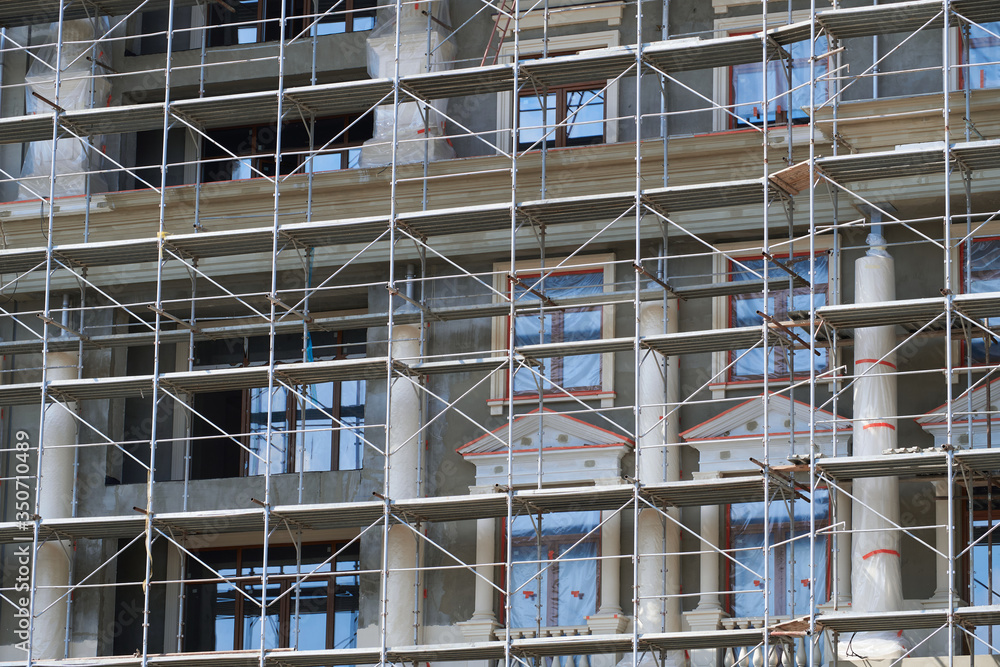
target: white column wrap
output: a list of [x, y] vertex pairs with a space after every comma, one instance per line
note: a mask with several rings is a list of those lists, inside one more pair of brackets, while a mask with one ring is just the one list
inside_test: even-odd
[[[899, 532], [892, 529], [899, 521], [898, 479], [894, 477], [859, 479], [854, 482], [853, 527], [856, 532], [852, 541], [852, 588], [853, 611], [861, 613], [895, 611], [902, 609]], [[855, 456], [876, 456], [896, 447], [896, 397], [895, 354], [889, 354], [895, 346], [894, 326], [859, 328], [855, 332], [855, 364], [853, 452]], [[862, 303], [889, 301], [895, 299], [893, 258], [879, 246], [885, 241], [870, 235], [869, 240], [873, 247], [867, 255], [857, 260], [855, 272], [855, 302]], [[894, 659], [903, 654], [903, 639], [894, 632], [860, 634], [853, 638], [852, 651], [872, 659]]]
[[[662, 406], [667, 397], [664, 360], [659, 354], [643, 352], [640, 358], [639, 402], [643, 407], [639, 418], [640, 478], [643, 484], [654, 484], [662, 482], [671, 475], [676, 475], [677, 465], [669, 463], [677, 458], [679, 451], [665, 448], [670, 428], [664, 418], [665, 412]], [[674, 605], [676, 618], [669, 618], [671, 604], [665, 609], [659, 597], [664, 594], [665, 568], [669, 570], [672, 561], [675, 565], [678, 559], [659, 555], [670, 550], [670, 536], [676, 534], [676, 529], [667, 523], [668, 540], [664, 542], [663, 517], [654, 509], [642, 509], [639, 513], [637, 528], [639, 556], [637, 577], [640, 600], [637, 623], [640, 633], [661, 632], [672, 624], [680, 626], [679, 607]], [[661, 300], [643, 303], [640, 310], [640, 335], [646, 336], [664, 333], [664, 309]], [[677, 329], [672, 316], [666, 330]], [[679, 576], [672, 573], [671, 580], [679, 580]], [[666, 477], [664, 466], [668, 464]], [[676, 312], [675, 306], [668, 310]]]
[[476, 563], [480, 564], [476, 568], [477, 576], [475, 582], [475, 607], [473, 620], [480, 621], [496, 621], [493, 602], [494, 598], [494, 590], [490, 583], [495, 581], [494, 575], [495, 567], [491, 565], [482, 565], [486, 563], [493, 563], [495, 556], [495, 518], [477, 519]]
[[[389, 444], [390, 465], [389, 474], [389, 496], [394, 499], [416, 498], [419, 494], [417, 469], [419, 457], [420, 438], [414, 435], [419, 431], [420, 409], [419, 389], [407, 378], [397, 377], [392, 380], [390, 389], [391, 411], [390, 415]], [[414, 359], [419, 355], [420, 327], [413, 325], [396, 325], [393, 330], [393, 358]]]
[[[62, 404], [51, 403], [45, 409], [40, 462], [41, 484], [38, 495], [39, 513], [45, 519], [70, 517], [72, 513], [72, 498], [74, 482], [74, 450], [72, 446], [76, 444], [77, 424], [70, 411], [76, 411], [76, 403]], [[33, 657], [39, 659], [58, 659], [64, 656], [66, 625], [67, 598], [55, 601], [64, 595], [70, 583], [69, 555], [72, 551], [69, 542], [49, 541], [40, 545], [35, 566], [36, 570], [35, 618], [33, 638]], [[77, 378], [78, 355], [74, 352], [55, 352], [49, 354], [47, 379], [51, 381]]]
[[[414, 595], [416, 576], [415, 568], [416, 538], [411, 529], [406, 526], [396, 524], [389, 529], [388, 544], [388, 563], [389, 571], [387, 583], [388, 608], [386, 621], [387, 643], [388, 647], [410, 646], [415, 644], [414, 633]], [[401, 568], [410, 568], [401, 572]]]

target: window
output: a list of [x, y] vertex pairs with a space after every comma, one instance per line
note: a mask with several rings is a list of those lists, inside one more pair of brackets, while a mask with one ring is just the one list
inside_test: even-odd
[[[555, 130], [546, 139], [546, 147], [583, 145], [618, 141], [618, 123], [606, 119], [618, 115], [618, 81], [602, 81], [568, 86], [554, 86], [544, 90], [528, 86], [521, 90], [516, 101], [510, 92], [497, 93], [497, 146], [502, 152], [517, 148], [524, 151], [538, 141], [537, 150], [542, 147], [540, 140], [547, 132], [572, 115], [569, 126]], [[616, 29], [550, 37], [547, 51], [542, 39], [521, 39], [519, 56], [523, 59], [539, 58], [544, 51], [551, 56], [573, 54], [593, 49], [615, 48], [620, 42], [620, 34]], [[514, 58], [514, 40], [508, 40], [500, 46], [500, 62], [512, 63]], [[510, 133], [516, 111], [520, 130], [515, 146], [511, 145]], [[522, 21], [522, 30], [527, 29]]]
[[[268, 554], [267, 602], [269, 611], [265, 621], [264, 648], [290, 647], [305, 650], [352, 648], [356, 646], [359, 602], [359, 552], [357, 542], [345, 548], [342, 543], [301, 545], [301, 564], [296, 564], [296, 549], [292, 546], [270, 546]], [[196, 581], [185, 586], [186, 601], [184, 651], [223, 651], [260, 648], [263, 554], [261, 546], [198, 551], [195, 557], [188, 557], [189, 579]], [[337, 576], [338, 572], [355, 573]]]
[[[729, 352], [729, 363], [733, 363], [728, 372], [730, 382], [761, 380], [765, 372], [777, 378], [808, 374], [810, 365], [819, 373], [829, 368], [828, 349], [818, 348], [819, 356], [812, 355], [808, 349], [793, 350], [771, 345], [765, 367], [764, 349], [754, 349], [744, 355], [745, 349]], [[810, 288], [803, 287], [790, 290], [770, 290], [766, 305], [762, 293], [735, 295], [729, 298], [729, 327], [759, 326], [763, 322], [757, 311], [765, 312], [779, 321], [808, 317]], [[729, 260], [729, 277], [730, 281], [759, 280], [764, 264], [762, 259], [738, 258], [739, 264]], [[815, 267], [816, 308], [826, 305], [828, 282], [828, 254], [816, 254]], [[799, 276], [809, 279], [810, 263], [808, 256], [796, 255], [790, 264], [787, 256], [775, 256]], [[786, 279], [789, 275], [771, 263], [769, 269], [771, 279]], [[796, 328], [795, 333], [808, 341], [808, 329]]]
[[[793, 122], [808, 122], [808, 113], [802, 109], [810, 105], [809, 88], [810, 68], [809, 64], [810, 44], [808, 40], [791, 44], [786, 49], [791, 57], [791, 78], [789, 82], [787, 63], [784, 59], [771, 61], [767, 64], [768, 110], [767, 123], [785, 124], [790, 112]], [[761, 62], [732, 66], [731, 71], [731, 99], [732, 111], [740, 120], [730, 118], [732, 127], [763, 124], [762, 92], [763, 87]], [[820, 81], [816, 87], [817, 104], [826, 101], [828, 95], [826, 81]], [[816, 77], [824, 76], [828, 70], [828, 59], [816, 60]], [[818, 37], [816, 44], [816, 54], [827, 53], [826, 37]]]
[[[968, 255], [971, 280], [964, 291], [974, 294], [1000, 291], [1000, 238], [987, 238], [983, 239], [974, 239], [964, 247]], [[982, 337], [969, 340], [971, 357], [974, 363], [986, 363], [986, 348]], [[1000, 360], [1000, 343], [993, 342], [989, 350], [989, 359], [992, 364]], [[988, 318], [986, 324], [991, 327], [1000, 325], [1000, 318]], [[966, 277], [963, 260], [963, 278]]]
[[586, 626], [588, 617], [598, 610], [600, 530], [595, 530], [600, 522], [600, 511], [586, 511], [515, 517], [512, 524], [512, 592], [510, 628], [525, 628], [561, 626]]
[[[574, 307], [559, 308], [559, 300], [599, 295], [614, 289], [615, 264], [612, 253], [563, 259], [558, 257], [546, 260], [547, 271], [542, 278], [538, 260], [525, 260], [516, 264], [520, 284], [509, 285], [510, 264], [497, 262], [494, 266], [495, 301], [506, 302], [500, 294], [512, 294], [520, 307], [540, 303], [539, 293], [551, 300], [557, 307], [544, 306], [544, 317], [540, 318], [538, 311], [529, 311], [517, 316], [514, 323], [515, 347], [567, 341], [593, 340], [614, 335], [614, 314], [611, 306], [591, 306], [584, 304]], [[508, 386], [506, 373], [494, 373], [491, 379], [491, 394], [488, 402], [494, 415], [500, 414], [508, 402], [537, 403], [540, 391], [545, 401], [574, 400], [573, 397], [602, 400], [602, 407], [611, 407], [613, 400], [613, 354], [587, 354], [560, 358], [545, 359], [540, 367], [515, 369], [513, 393]], [[493, 322], [492, 341], [494, 349], [498, 355], [508, 348], [509, 317], [496, 317]]]
[[[281, 39], [280, 21], [282, 11], [281, 0], [227, 0], [209, 4], [208, 10], [209, 36], [209, 46], [222, 46], [240, 44], [251, 44]], [[374, 28], [376, 0], [285, 0], [285, 16], [292, 19], [286, 26], [286, 38], [291, 38], [308, 29], [308, 34], [324, 35], [369, 30]]]
[[[977, 606], [996, 605], [1000, 600], [998, 574], [1000, 570], [1000, 529], [995, 528], [1000, 521], [1000, 500], [994, 492], [992, 500], [992, 510], [990, 499], [984, 486], [975, 486], [973, 490], [973, 515], [971, 549], [965, 555], [965, 572], [972, 574], [966, 580], [971, 589], [966, 592], [971, 605]], [[1000, 636], [1000, 627], [983, 624], [975, 627], [975, 636], [982, 641], [969, 640], [970, 653], [982, 655], [994, 652], [984, 642], [996, 647], [996, 641]], [[962, 525], [966, 527], [964, 533], [968, 534], [968, 508], [962, 503], [963, 513]]]
[[[980, 89], [1000, 87], [1000, 44], [1000, 22], [983, 23], [983, 27], [971, 25], [968, 37], [969, 41], [969, 65], [967, 69], [969, 77], [969, 84], [972, 89]], [[961, 68], [959, 75], [959, 86], [964, 89], [965, 83], [964, 76], [967, 68]]]
[[[816, 604], [827, 601], [829, 587], [830, 541], [827, 536], [816, 539], [814, 554], [815, 572], [820, 574], [810, 581], [809, 556], [810, 502], [794, 502], [794, 522], [790, 518], [785, 503], [771, 503], [768, 534], [769, 546], [768, 555], [771, 580], [768, 601], [770, 613], [774, 615], [799, 615], [808, 613], [810, 584], [816, 585]], [[764, 503], [741, 503], [729, 505], [727, 547], [735, 563], [729, 560], [729, 599], [730, 613], [736, 617], [758, 617], [763, 615], [764, 531]], [[816, 513], [817, 527], [829, 525], [829, 494], [825, 489], [814, 492], [811, 505]]]
[[529, 88], [518, 97], [519, 150], [540, 149], [543, 145], [548, 148], [598, 144], [604, 142], [605, 106], [603, 82], [572, 86], [552, 87], [535, 92]]
[[[317, 120], [313, 132], [309, 125], [299, 120], [286, 122], [283, 127], [280, 173], [285, 176], [296, 170], [300, 173], [329, 171], [357, 167], [359, 162], [362, 142], [372, 137], [373, 125], [371, 114], [361, 118], [344, 116]], [[202, 140], [203, 152], [202, 181], [208, 182], [247, 179], [262, 176], [274, 177], [275, 172], [275, 151], [277, 136], [276, 127], [271, 124], [209, 131], [209, 139]], [[310, 157], [310, 145], [317, 153]]]
[[[527, 314], [515, 318], [515, 346], [601, 339], [602, 309], [597, 306], [546, 311], [542, 318], [535, 314]], [[514, 374], [514, 396], [520, 396], [553, 393], [561, 389], [572, 392], [599, 391], [601, 384], [601, 354], [591, 354], [546, 359], [540, 372], [543, 378], [526, 370]], [[587, 271], [546, 275], [543, 280], [541, 274], [520, 276], [522, 283], [533, 290], [543, 294], [556, 303], [561, 299], [600, 294], [603, 290], [603, 269], [592, 269]], [[514, 298], [518, 303], [539, 301], [539, 297], [518, 284], [514, 290]]]
[[[275, 474], [302, 471], [357, 470], [362, 466], [366, 381], [356, 380], [298, 386], [295, 393], [282, 385], [275, 386], [271, 399], [271, 411], [268, 415], [268, 389], [264, 388], [197, 394], [194, 400], [195, 412], [212, 420], [195, 417], [192, 432], [191, 475], [194, 479], [264, 474], [266, 455], [270, 455], [270, 473]], [[268, 362], [268, 339], [257, 338], [201, 342], [194, 348], [199, 368], [239, 365], [262, 365]], [[310, 335], [312, 355], [316, 359], [360, 358], [365, 356], [365, 331], [317, 332]], [[302, 359], [302, 337], [295, 335], [282, 335], [275, 338], [276, 358], [292, 363]], [[270, 442], [266, 436], [269, 421], [271, 428]]]

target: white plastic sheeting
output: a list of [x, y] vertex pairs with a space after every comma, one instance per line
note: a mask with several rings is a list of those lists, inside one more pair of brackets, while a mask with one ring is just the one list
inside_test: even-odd
[[[63, 69], [60, 79], [58, 102], [55, 90], [58, 24], [33, 27], [33, 41], [46, 45], [31, 50], [38, 59], [32, 58], [26, 78], [26, 114], [51, 113], [53, 108], [34, 94], [56, 103], [63, 109], [72, 110], [110, 105], [111, 84], [104, 76], [91, 76], [92, 64], [88, 56], [102, 62], [109, 60], [105, 46], [99, 42], [95, 49], [92, 41], [107, 29], [102, 23], [83, 19], [64, 22], [62, 35], [63, 45], [60, 59]], [[87, 172], [100, 168], [100, 156], [76, 137], [57, 140], [55, 152], [51, 141], [32, 142], [26, 149], [19, 187], [19, 199], [26, 200], [49, 196], [52, 161], [54, 156], [56, 177], [54, 196], [59, 197], [85, 194], [87, 190]], [[92, 174], [90, 183], [91, 193], [107, 191], [106, 185], [101, 174]], [[100, 149], [103, 144], [102, 137], [90, 137], [89, 142]]]
[[[894, 524], [899, 522], [898, 478], [893, 477], [854, 480], [852, 566], [852, 589], [853, 611], [861, 613], [898, 611], [902, 609], [900, 535]], [[855, 374], [853, 450], [854, 456], [876, 456], [896, 447], [896, 417], [895, 336], [893, 326], [858, 328], [855, 333]], [[873, 233], [867, 238], [871, 247], [866, 255], [855, 262], [855, 303], [891, 301], [895, 298], [893, 258], [885, 251], [885, 239]], [[906, 653], [906, 641], [900, 632], [867, 632], [842, 638], [841, 654], [849, 658], [859, 656], [871, 659], [895, 659]]]
[[[399, 31], [399, 73], [401, 77], [450, 69], [455, 53], [455, 43], [449, 40], [441, 23], [448, 23], [448, 7], [444, 0], [432, 2], [420, 2], [401, 6]], [[396, 155], [397, 164], [403, 164], [454, 158], [455, 154], [449, 142], [443, 138], [445, 117], [438, 112], [446, 112], [447, 99], [433, 100], [429, 108], [414, 102], [408, 102], [404, 93], [398, 106], [398, 118], [396, 139], [399, 143]], [[367, 69], [372, 78], [393, 78], [395, 73], [396, 43], [396, 13], [383, 10], [386, 14], [367, 40]], [[391, 163], [394, 120], [394, 110], [392, 104], [376, 107], [373, 138], [365, 142], [361, 152], [360, 167], [384, 166]], [[438, 22], [430, 20], [425, 12], [430, 13]]]

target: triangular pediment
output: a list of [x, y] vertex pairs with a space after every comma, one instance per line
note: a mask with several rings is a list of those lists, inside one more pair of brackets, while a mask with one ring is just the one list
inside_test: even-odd
[[[593, 447], [632, 446], [632, 441], [621, 434], [589, 424], [573, 417], [547, 409], [536, 410], [516, 418], [512, 424], [511, 441], [515, 452], [538, 451], [540, 441], [544, 450], [558, 450]], [[507, 452], [508, 427], [506, 424], [458, 448], [458, 452], [463, 456], [467, 456]], [[541, 421], [541, 434], [539, 431]]]
[[[681, 437], [687, 442], [746, 437], [762, 436], [764, 432], [764, 403], [762, 394], [737, 405], [681, 433]], [[832, 433], [834, 414], [820, 409], [811, 409], [809, 405], [780, 394], [770, 394], [768, 402], [768, 429], [772, 435], [809, 430], [810, 419], [815, 416], [816, 432]], [[851, 430], [850, 423], [841, 423], [837, 425], [838, 431], [846, 432]]]
[[[953, 414], [953, 424], [964, 423], [968, 418], [970, 407], [969, 399], [971, 398], [971, 410], [974, 422], [985, 423], [988, 413], [993, 412], [991, 422], [1000, 422], [1000, 416], [997, 412], [1000, 405], [1000, 378], [988, 383], [982, 384], [954, 399], [952, 403], [954, 412], [959, 414]], [[947, 423], [946, 404], [942, 404], [931, 410], [915, 420], [920, 425], [926, 427]], [[989, 394], [989, 406], [986, 402]]]

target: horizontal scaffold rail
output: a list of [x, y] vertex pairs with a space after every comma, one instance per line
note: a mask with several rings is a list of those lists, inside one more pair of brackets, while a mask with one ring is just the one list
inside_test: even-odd
[[[511, 639], [511, 654], [523, 659], [551, 657], [566, 655], [589, 655], [623, 653], [632, 650], [633, 634], [598, 634], [592, 635]], [[637, 645], [640, 652], [754, 646], [763, 641], [763, 628], [727, 631], [656, 633], [639, 634]], [[404, 647], [389, 647], [385, 659], [395, 664], [503, 659], [506, 650], [504, 641], [493, 640], [458, 644], [432, 644]], [[100, 663], [106, 667], [138, 667], [144, 664], [157, 667], [259, 667], [260, 651], [244, 651], [150, 655], [145, 660], [132, 656], [99, 658]], [[378, 647], [364, 648], [313, 650], [270, 649], [265, 651], [264, 667], [311, 667], [315, 665], [341, 666], [379, 664], [381, 656]], [[33, 664], [43, 667], [93, 666], [95, 658], [57, 660], [33, 660]], [[0, 667], [23, 667], [23, 662], [0, 662]]]
[[[679, 507], [727, 504], [737, 502], [761, 502], [765, 501], [763, 476], [759, 474], [728, 478], [669, 482], [644, 486], [638, 492], [644, 500], [660, 506]], [[635, 489], [632, 485], [619, 484], [567, 489], [532, 489], [516, 491], [513, 496], [514, 513], [567, 512], [588, 509], [614, 510], [624, 506], [634, 497]], [[391, 510], [397, 516], [416, 522], [443, 522], [505, 517], [507, 513], [507, 494], [493, 493], [399, 500], [391, 503]], [[271, 511], [272, 520], [282, 520], [306, 530], [324, 530], [347, 527], [359, 528], [375, 524], [384, 516], [385, 504], [379, 500], [359, 502], [274, 506]], [[263, 530], [265, 509], [258, 507], [236, 509], [159, 513], [152, 516], [154, 525], [188, 536], [207, 534], [257, 532]], [[132, 538], [144, 532], [146, 517], [138, 512], [133, 515], [40, 520], [39, 531], [42, 539], [107, 539]], [[0, 543], [12, 543], [31, 536], [33, 524], [25, 531], [23, 523], [0, 523]], [[771, 498], [792, 498], [793, 490], [781, 478], [771, 478], [769, 488]]]
[[[762, 327], [737, 328], [664, 334], [639, 338], [639, 345], [667, 356], [746, 349], [762, 344]], [[275, 379], [290, 385], [300, 385], [337, 381], [385, 379], [389, 361], [387, 357], [368, 358], [279, 364], [275, 368]], [[193, 394], [266, 387], [268, 383], [268, 366], [253, 366], [164, 373], [159, 376], [159, 386], [182, 393]], [[147, 396], [154, 388], [154, 375], [140, 375], [62, 380], [47, 382], [47, 393], [50, 401], [100, 400]], [[522, 346], [515, 349], [517, 360], [530, 364], [544, 358], [560, 358], [585, 354], [625, 352], [634, 349], [635, 337], [619, 338]], [[477, 371], [493, 372], [506, 367], [506, 350], [483, 358], [471, 358], [431, 362], [393, 359], [393, 371], [405, 375], [419, 375]], [[0, 385], [0, 406], [37, 404], [41, 397], [42, 382]], [[768, 344], [789, 346], [793, 343], [772, 325], [769, 329]]]
[[[196, 326], [192, 329], [160, 329], [158, 341], [162, 344], [186, 344], [193, 335], [195, 342], [270, 335], [270, 324], [263, 320], [259, 322], [214, 326]], [[82, 339], [75, 335], [63, 335], [48, 339], [47, 350], [54, 352], [76, 351], [82, 343], [84, 349], [119, 348], [152, 345], [157, 341], [155, 330], [148, 329], [142, 331], [88, 336]], [[761, 293], [766, 282], [762, 280], [724, 282], [673, 288], [667, 297], [689, 299]], [[340, 331], [386, 326], [389, 318], [388, 312], [312, 317], [306, 325], [309, 331]], [[491, 303], [429, 308], [428, 315], [442, 321], [452, 321], [510, 316], [509, 303], [499, 301]], [[633, 304], [636, 292], [632, 291], [618, 291], [575, 297], [560, 298], [557, 306], [545, 306], [546, 311], [593, 305]], [[44, 343], [41, 337], [0, 342], [0, 355], [41, 353]], [[285, 318], [274, 324], [276, 334], [300, 334], [303, 326], [302, 320]], [[421, 321], [421, 312], [404, 311], [393, 314], [394, 324], [415, 324]], [[536, 314], [543, 307], [539, 302], [520, 301], [515, 304], [515, 315]], [[641, 302], [664, 298], [664, 291], [658, 288], [641, 290], [638, 295]], [[768, 281], [770, 291], [786, 289], [788, 281], [782, 277]], [[419, 374], [430, 374], [430, 368], [444, 368], [435, 362], [434, 367], [430, 363], [410, 365]], [[464, 370], [471, 370], [468, 361], [462, 361]]]
[[[504, 92], [518, 86], [553, 86], [615, 78], [624, 74], [635, 64], [635, 45], [587, 51], [574, 55], [535, 59], [525, 62], [427, 73], [399, 79], [401, 87], [416, 98], [427, 100]], [[705, 39], [698, 38], [661, 41], [642, 46], [643, 62], [668, 73], [731, 66], [759, 61], [765, 39], [772, 59], [786, 56], [785, 46], [810, 38], [810, 21], [802, 21], [761, 33]], [[939, 0], [921, 0], [854, 9], [834, 9], [818, 12], [815, 19], [828, 33], [842, 38], [915, 31], [929, 22], [942, 9]], [[171, 113], [204, 129], [274, 122], [278, 114], [277, 90], [174, 101], [170, 105]], [[296, 106], [318, 116], [363, 113], [393, 93], [392, 79], [371, 79], [285, 89], [287, 108]], [[161, 103], [142, 104], [62, 112], [58, 114], [64, 136], [86, 136], [162, 129], [165, 106]], [[56, 111], [51, 113], [0, 119], [0, 144], [50, 140]], [[55, 21], [59, 12], [47, 14], [47, 10], [21, 0], [0, 3], [0, 26]], [[1000, 5], [992, 0], [954, 0], [953, 10], [977, 22], [1000, 20]], [[121, 0], [106, 3], [108, 12], [125, 13], [141, 3]], [[165, 0], [147, 0], [149, 9], [165, 7]], [[73, 12], [87, 11], [87, 3], [78, 3]], [[57, 0], [43, 2], [57, 11]]]
[[[916, 329], [926, 325], [942, 315], [946, 308], [946, 297], [929, 297], [924, 298], [871, 303], [827, 306], [817, 309], [816, 313], [818, 318], [832, 327], [839, 330], [878, 326], [899, 325]], [[952, 302], [953, 310], [972, 319], [982, 319], [1000, 316], [1000, 291], [999, 292], [954, 295]], [[944, 328], [945, 324], [942, 320], [940, 328]], [[986, 332], [978, 332], [980, 337]]]
[[[670, 213], [759, 204], [763, 201], [765, 184], [762, 178], [734, 181], [655, 188], [643, 191], [643, 200], [660, 211]], [[518, 222], [555, 226], [606, 219], [615, 220], [636, 203], [634, 191], [607, 194], [526, 201], [516, 206]], [[511, 225], [511, 203], [498, 203], [398, 214], [396, 220], [412, 233], [428, 237], [509, 229]], [[278, 234], [283, 242], [299, 248], [335, 247], [354, 243], [369, 244], [383, 236], [392, 221], [388, 215], [361, 218], [285, 224], [278, 227]], [[210, 258], [272, 252], [274, 227], [169, 235], [163, 239], [163, 245], [181, 257], [202, 260]], [[71, 267], [92, 268], [156, 262], [161, 259], [159, 241], [155, 238], [55, 245], [53, 255]], [[23, 273], [36, 268], [46, 260], [46, 248], [35, 248], [0, 250], [0, 274]], [[770, 182], [768, 190], [771, 201], [786, 196], [779, 187]]]
[[[921, 476], [932, 476], [939, 477], [947, 474], [947, 453], [941, 450], [910, 453], [898, 453], [867, 457], [835, 457], [817, 460], [817, 470], [833, 479], [840, 480], [892, 476], [900, 477]], [[991, 472], [1000, 470], [1000, 450], [990, 449], [971, 449], [954, 452], [954, 464], [977, 473]], [[954, 419], [955, 426], [963, 425], [963, 421], [960, 416]]]
[[[510, 641], [510, 653], [523, 659], [576, 655], [618, 654], [631, 651], [634, 641], [639, 652], [718, 648], [753, 647], [763, 642], [765, 629], [755, 629], [696, 631], [667, 633], [625, 634], [604, 634], [558, 637], [515, 638]], [[948, 610], [922, 610], [884, 613], [859, 614], [838, 612], [816, 614], [817, 625], [840, 633], [938, 628], [948, 624]], [[402, 647], [388, 647], [385, 659], [394, 663], [423, 662], [440, 662], [503, 659], [507, 650], [505, 641], [492, 640], [457, 644], [431, 644]], [[102, 657], [99, 662], [106, 667], [138, 667], [143, 664], [159, 667], [255, 667], [261, 664], [259, 650], [150, 655], [144, 659], [136, 656]], [[263, 664], [267, 667], [308, 667], [318, 664], [337, 666], [380, 663], [381, 653], [377, 647], [304, 651], [287, 649], [265, 649]], [[954, 623], [972, 626], [991, 625], [1000, 622], [1000, 606], [959, 607], [954, 613]], [[32, 663], [41, 667], [74, 667], [94, 664], [94, 657], [58, 660], [37, 660]], [[776, 633], [770, 637], [772, 642], [788, 642], [788, 637]], [[0, 667], [22, 667], [22, 662], [2, 662]]]

